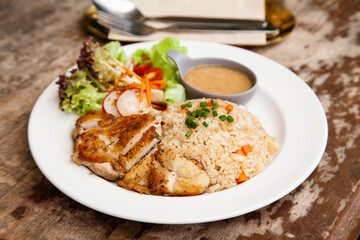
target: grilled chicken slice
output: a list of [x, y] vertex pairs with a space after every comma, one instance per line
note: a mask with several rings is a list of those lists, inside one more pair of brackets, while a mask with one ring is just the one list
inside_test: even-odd
[[158, 161], [154, 161], [153, 169], [149, 178], [149, 189], [152, 193], [157, 194], [171, 195], [186, 196], [202, 194], [207, 190], [210, 180], [206, 172], [202, 168], [201, 164], [195, 160], [190, 160], [179, 156], [175, 150], [167, 150], [160, 154]]
[[118, 180], [121, 175], [123, 175], [123, 171], [115, 170], [113, 166], [110, 162], [99, 163], [95, 163], [87, 162], [83, 161], [82, 164], [83, 165], [88, 167], [91, 171], [107, 180], [113, 181]]
[[[143, 157], [158, 141], [155, 125], [157, 126], [159, 120], [149, 114], [125, 116], [116, 118], [109, 114], [92, 111], [77, 120], [73, 135], [75, 139], [74, 152], [71, 158], [75, 163], [89, 167], [92, 171], [108, 180], [117, 180]], [[137, 146], [133, 149], [131, 148]]]
[[129, 190], [134, 190], [140, 192], [140, 193], [151, 194], [148, 187], [149, 187], [149, 177], [152, 169], [152, 165], [155, 158], [154, 156], [157, 149], [158, 148], [154, 148], [149, 154], [133, 167], [130, 171], [125, 174], [124, 178], [120, 180], [117, 182], [119, 186]]
[[155, 131], [156, 127], [152, 126], [144, 133], [139, 141], [129, 150], [125, 156], [121, 156], [120, 159], [120, 164], [128, 171], [144, 157], [159, 141], [157, 137], [157, 132]]
[[76, 121], [75, 128], [73, 132], [73, 137], [74, 139], [83, 132], [93, 128], [107, 126], [113, 122], [114, 118], [114, 116], [109, 114], [104, 114], [100, 112], [96, 111], [90, 111], [85, 115], [81, 117]]
[[122, 155], [126, 155], [129, 150], [140, 140], [144, 132], [145, 132], [151, 127], [155, 124], [156, 118], [148, 114], [142, 114], [138, 115], [134, 115], [124, 116], [116, 119], [120, 119], [119, 124], [115, 124], [108, 130], [111, 131], [111, 136], [116, 138], [117, 142], [116, 144]]
[[119, 156], [119, 153], [110, 142], [106, 135], [96, 128], [90, 129], [80, 134], [76, 139], [74, 148], [74, 152], [72, 156], [72, 160], [76, 163], [80, 165], [84, 165], [91, 169], [96, 174], [103, 177], [108, 180], [115, 180], [119, 178], [125, 170], [121, 165], [116, 162]]

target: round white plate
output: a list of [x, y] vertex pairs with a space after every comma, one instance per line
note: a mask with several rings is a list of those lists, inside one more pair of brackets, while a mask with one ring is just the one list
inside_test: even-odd
[[[48, 86], [41, 95], [34, 106], [30, 118], [28, 128], [28, 135], [30, 148], [35, 161], [42, 172], [58, 189], [76, 201], [95, 210], [114, 216], [126, 219], [152, 223], [178, 224], [206, 222], [230, 218], [251, 212], [267, 205], [279, 199], [294, 189], [304, 181], [317, 166], [325, 150], [328, 132], [325, 113], [317, 97], [305, 82], [288, 69], [273, 61], [255, 53], [236, 47], [214, 43], [195, 41], [181, 41], [181, 45], [187, 46], [189, 57], [218, 57], [230, 59], [242, 63], [254, 71], [258, 79], [258, 89], [254, 97], [247, 105], [248, 109], [258, 117], [269, 134], [277, 137], [280, 149], [274, 160], [261, 173], [244, 183], [230, 189], [215, 193], [188, 197], [171, 197], [142, 195], [131, 191], [126, 190], [93, 174], [85, 166], [79, 166], [72, 162], [70, 158], [73, 150], [73, 141], [71, 135], [77, 115], [63, 112], [59, 108], [59, 101], [55, 81]], [[147, 42], [123, 46], [125, 52], [129, 55], [139, 48], [146, 48], [150, 49], [154, 42]]]

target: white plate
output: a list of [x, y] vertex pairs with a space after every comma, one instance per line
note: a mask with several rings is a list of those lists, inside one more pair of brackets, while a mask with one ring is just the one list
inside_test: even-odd
[[[276, 157], [264, 171], [248, 181], [230, 189], [215, 193], [189, 197], [168, 197], [143, 195], [123, 189], [93, 174], [85, 167], [76, 165], [70, 158], [73, 148], [73, 142], [71, 135], [77, 115], [59, 111], [59, 101], [55, 81], [48, 86], [41, 95], [33, 108], [28, 125], [28, 135], [30, 148], [37, 165], [50, 182], [68, 196], [82, 204], [98, 211], [114, 216], [126, 219], [152, 223], [179, 224], [205, 222], [235, 217], [261, 208], [279, 199], [294, 189], [304, 181], [317, 166], [325, 150], [328, 132], [326, 116], [320, 102], [312, 90], [307, 86], [305, 82], [288, 69], [273, 61], [255, 53], [236, 47], [213, 43], [194, 41], [181, 41], [181, 44], [188, 47], [188, 53], [190, 57], [220, 57], [237, 61], [247, 66], [255, 72], [259, 83], [257, 92], [247, 106], [250, 111], [259, 117], [264, 127], [270, 135], [276, 136], [280, 145], [280, 149]], [[125, 51], [129, 55], [139, 48], [150, 48], [155, 42], [147, 42], [124, 46]]]

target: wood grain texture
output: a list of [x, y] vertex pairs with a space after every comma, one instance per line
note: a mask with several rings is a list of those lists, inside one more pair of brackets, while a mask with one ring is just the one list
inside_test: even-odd
[[95, 211], [79, 204], [66, 196], [54, 187], [42, 174], [36, 166], [30, 152], [27, 140], [27, 123], [33, 104], [44, 89], [53, 79], [74, 64], [83, 40], [89, 35], [82, 27], [80, 21], [82, 13], [90, 2], [83, 0], [78, 1], [42, 0], [34, 1], [14, 0], [0, 2], [0, 137], [0, 239], [203, 239], [357, 239], [360, 232], [360, 93], [360, 0], [306, 0], [302, 1], [288, 0], [281, 1], [297, 16], [297, 25], [294, 31], [280, 44], [249, 49], [283, 64], [301, 77], [317, 94], [326, 112], [329, 126], [329, 137], [326, 151], [319, 165], [306, 181], [289, 194], [270, 205], [252, 213], [226, 220], [200, 224], [174, 225], [159, 225], [136, 222], [112, 217]]

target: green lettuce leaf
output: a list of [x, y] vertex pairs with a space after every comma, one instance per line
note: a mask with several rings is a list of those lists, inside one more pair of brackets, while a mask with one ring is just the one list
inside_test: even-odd
[[[93, 43], [90, 38], [84, 42], [83, 47], [80, 51], [80, 55], [77, 61], [78, 68], [81, 70], [86, 72], [91, 80], [95, 82], [101, 91], [106, 90], [112, 87], [115, 81], [121, 76], [124, 71], [122, 67], [124, 65], [111, 55], [105, 48], [100, 46], [99, 43]], [[116, 52], [115, 47], [116, 49], [117, 44], [116, 43], [108, 46], [108, 47], [112, 53]]]
[[128, 59], [128, 58], [126, 55], [124, 50], [122, 48], [121, 50], [121, 45], [119, 41], [112, 41], [103, 46], [110, 54], [110, 55], [119, 61], [123, 64], [125, 65], [127, 63]]
[[185, 88], [180, 84], [175, 81], [171, 80], [168, 80], [165, 88], [164, 95], [164, 99], [165, 101], [168, 105], [176, 103], [184, 102], [186, 99]]
[[167, 57], [166, 52], [171, 49], [181, 51], [185, 53], [187, 52], [187, 48], [180, 45], [180, 41], [175, 37], [167, 37], [157, 44], [152, 47], [150, 51], [146, 49], [140, 49], [136, 51], [133, 55], [135, 61], [135, 65], [146, 65], [150, 63], [152, 64], [152, 67], [159, 67], [162, 71], [163, 75], [163, 79], [167, 81], [164, 93], [164, 99], [167, 104], [179, 103], [180, 102], [185, 101], [186, 96], [184, 87], [180, 84], [180, 80], [177, 68], [175, 64], [171, 59]]
[[81, 116], [85, 114], [91, 110], [102, 111], [102, 102], [107, 93], [103, 93], [99, 92], [97, 88], [88, 80], [86, 72], [79, 70], [77, 70], [69, 76], [64, 75], [60, 76], [59, 82], [61, 82], [59, 89], [59, 95], [62, 100], [61, 105], [62, 109], [68, 112], [72, 112], [74, 109], [77, 114]]
[[132, 56], [134, 59], [134, 63], [135, 65], [139, 64], [142, 65], [146, 65], [152, 62], [151, 59], [151, 52], [147, 49], [138, 49]]
[[[119, 42], [115, 41], [110, 42], [103, 47], [97, 43], [93, 43], [91, 37], [84, 42], [77, 63], [78, 68], [66, 74], [59, 76], [57, 83], [59, 86], [60, 107], [64, 110], [70, 112], [74, 111], [81, 116], [92, 110], [102, 111], [102, 102], [107, 93], [101, 92], [112, 88], [115, 81], [124, 73], [123, 64], [127, 63], [128, 59]], [[173, 37], [169, 37], [164, 39], [159, 43], [153, 46], [151, 50], [143, 49], [137, 50], [132, 56], [135, 60], [135, 64], [139, 64], [146, 65], [151, 63], [153, 67], [159, 67], [163, 73], [163, 78], [168, 81], [164, 91], [164, 99], [167, 104], [179, 103], [185, 100], [185, 89], [179, 82], [179, 78], [176, 65], [166, 56], [166, 52], [170, 49], [175, 49], [183, 52], [187, 51], [186, 47], [180, 46], [179, 40]], [[124, 85], [128, 85], [132, 83], [130, 79], [123, 79], [124, 82], [118, 83]]]
[[171, 59], [167, 57], [166, 52], [171, 49], [177, 50], [186, 53], [188, 48], [180, 46], [180, 43], [178, 39], [174, 37], [167, 37], [157, 44], [152, 47], [151, 52], [151, 58], [152, 66], [155, 67], [160, 67], [163, 72], [163, 76], [165, 80], [174, 80], [178, 82], [179, 82], [179, 76], [177, 72], [177, 67], [173, 61]]

